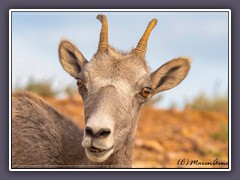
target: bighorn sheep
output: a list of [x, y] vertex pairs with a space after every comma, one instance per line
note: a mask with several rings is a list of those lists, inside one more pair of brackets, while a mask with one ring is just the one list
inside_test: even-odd
[[43, 100], [35, 95], [29, 93], [19, 92], [13, 94], [12, 99], [12, 167], [17, 168], [76, 168], [80, 168], [84, 167], [89, 168], [130, 168], [132, 163], [133, 142], [138, 120], [138, 116], [141, 106], [157, 93], [170, 89], [178, 85], [186, 76], [190, 68], [190, 59], [181, 57], [176, 58], [159, 67], [155, 72], [151, 73], [146, 63], [145, 56], [147, 48], [147, 44], [150, 33], [157, 23], [156, 18], [151, 21], [139, 42], [136, 48], [128, 52], [121, 52], [115, 49], [108, 44], [108, 25], [106, 15], [98, 15], [97, 18], [102, 24], [100, 39], [97, 51], [89, 62], [85, 58], [75, 45], [66, 40], [62, 40], [59, 47], [59, 56], [60, 62], [65, 71], [66, 71], [77, 80], [78, 89], [84, 103], [85, 123], [85, 130], [81, 129], [65, 116], [58, 112], [51, 106]]

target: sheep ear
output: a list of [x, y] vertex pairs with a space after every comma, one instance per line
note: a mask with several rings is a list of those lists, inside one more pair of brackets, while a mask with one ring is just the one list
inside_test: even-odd
[[61, 64], [65, 71], [75, 78], [77, 78], [78, 75], [86, 63], [88, 62], [82, 54], [75, 45], [74, 45], [70, 42], [66, 40], [62, 40], [59, 46], [59, 59]]
[[152, 95], [154, 95], [160, 92], [168, 90], [176, 86], [185, 78], [189, 71], [190, 67], [190, 59], [186, 58], [181, 58], [181, 57], [172, 60], [166, 63], [159, 68], [154, 72], [151, 74], [151, 78], [153, 87]]

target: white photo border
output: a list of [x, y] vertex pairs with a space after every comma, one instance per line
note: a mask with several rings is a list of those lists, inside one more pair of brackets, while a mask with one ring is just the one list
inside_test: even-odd
[[[10, 9], [9, 12], [9, 171], [231, 171], [231, 10], [229, 9]], [[228, 168], [170, 168], [132, 168], [100, 169], [86, 169], [82, 168], [74, 169], [55, 169], [39, 168], [41, 169], [30, 168], [18, 169], [12, 168], [12, 151], [11, 147], [12, 133], [12, 125], [11, 121], [12, 117], [12, 12], [144, 12], [201, 12], [228, 12]]]

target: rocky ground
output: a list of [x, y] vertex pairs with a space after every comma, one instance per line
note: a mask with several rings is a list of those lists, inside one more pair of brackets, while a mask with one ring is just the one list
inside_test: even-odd
[[[162, 110], [147, 106], [142, 108], [139, 118], [139, 122], [135, 141], [135, 145], [133, 161], [133, 167], [138, 168], [228, 168], [227, 164], [228, 160], [228, 116], [226, 113], [216, 112], [210, 112], [206, 111], [202, 112], [190, 109], [185, 109], [184, 111], [170, 110]], [[78, 96], [71, 99], [58, 100], [54, 99], [46, 99], [47, 101], [66, 115], [72, 118], [79, 126], [84, 127], [84, 123], [83, 120], [84, 116], [82, 103], [80, 97]]]

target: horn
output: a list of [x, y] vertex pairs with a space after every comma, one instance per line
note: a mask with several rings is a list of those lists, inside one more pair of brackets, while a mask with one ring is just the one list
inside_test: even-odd
[[105, 15], [101, 14], [100, 13], [97, 17], [97, 18], [102, 24], [102, 26], [101, 30], [99, 43], [98, 48], [98, 50], [102, 51], [106, 51], [108, 48], [109, 47], [108, 42], [108, 26], [107, 17]]
[[157, 23], [157, 19], [152, 19], [149, 23], [143, 35], [138, 43], [137, 47], [134, 50], [137, 55], [144, 57], [146, 53], [147, 48], [147, 44], [149, 37], [150, 34], [153, 29], [156, 25]]

